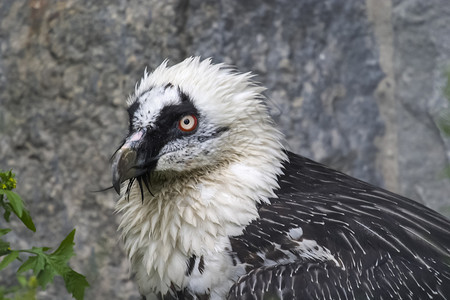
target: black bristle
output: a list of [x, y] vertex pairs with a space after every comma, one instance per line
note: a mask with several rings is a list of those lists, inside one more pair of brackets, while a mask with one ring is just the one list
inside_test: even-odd
[[150, 189], [149, 183], [150, 185], [150, 177], [148, 173], [142, 176], [143, 178], [143, 182], [145, 185], [147, 189], [152, 196], [154, 196]]
[[129, 199], [131, 188], [134, 182], [135, 178], [131, 178], [128, 183], [127, 186], [126, 192], [127, 196], [127, 199], [129, 203]]
[[129, 202], [131, 190], [136, 179], [138, 181], [141, 196], [142, 204], [144, 201], [144, 186], [149, 192], [152, 196], [154, 196], [151, 190], [150, 185], [150, 174], [147, 173], [140, 176], [133, 178], [129, 179], [127, 186], [126, 193], [127, 199]]
[[141, 194], [142, 205], [144, 202], [144, 193], [142, 181], [143, 181], [143, 176], [139, 176], [138, 178], [137, 176], [137, 179], [139, 186]]

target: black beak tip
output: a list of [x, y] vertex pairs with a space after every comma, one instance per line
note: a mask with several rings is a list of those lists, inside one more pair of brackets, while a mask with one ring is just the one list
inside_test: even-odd
[[113, 185], [114, 189], [119, 196], [120, 194], [120, 182], [118, 181], [113, 181]]
[[114, 190], [120, 195], [120, 190], [121, 182], [121, 177], [117, 169], [113, 169], [113, 176], [112, 181]]
[[112, 180], [113, 186], [116, 192], [120, 195], [120, 189], [121, 183], [130, 178], [135, 177], [135, 171], [134, 166], [136, 162], [136, 158], [137, 154], [135, 150], [128, 148], [120, 148], [116, 153], [113, 158], [112, 167], [113, 176]]

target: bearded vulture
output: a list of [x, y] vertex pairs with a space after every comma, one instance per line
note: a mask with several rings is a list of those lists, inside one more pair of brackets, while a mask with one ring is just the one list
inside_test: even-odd
[[170, 67], [165, 62], [150, 74], [146, 72], [128, 101], [129, 131], [123, 142], [112, 158], [113, 186], [120, 195], [117, 205], [120, 221], [119, 227], [134, 276], [144, 299], [445, 299], [450, 299], [450, 222], [439, 214], [416, 202], [353, 178], [284, 149], [282, 134], [275, 128], [261, 94], [264, 89], [253, 82], [251, 73], [239, 73], [229, 66], [194, 57]]

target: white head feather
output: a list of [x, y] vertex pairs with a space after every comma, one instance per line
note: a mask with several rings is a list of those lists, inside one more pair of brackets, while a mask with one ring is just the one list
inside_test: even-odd
[[[248, 73], [240, 74], [223, 64], [212, 64], [210, 59], [202, 60], [196, 56], [170, 67], [164, 62], [150, 74], [146, 72], [127, 104], [140, 101], [140, 108], [135, 115], [137, 127], [151, 126], [164, 106], [178, 103], [177, 89], [187, 95], [202, 117], [198, 130], [203, 126], [209, 130], [228, 128], [225, 132], [203, 143], [192, 140], [185, 143], [190, 146], [171, 145], [170, 152], [162, 149], [154, 175], [151, 180], [152, 195], [146, 191], [142, 202], [140, 188], [135, 183], [131, 189], [129, 202], [123, 193], [116, 209], [122, 213], [120, 226], [127, 250], [143, 294], [154, 292], [167, 292], [171, 285], [181, 287], [189, 285], [189, 280], [180, 268], [191, 255], [210, 257], [222, 257], [223, 262], [227, 260], [228, 236], [239, 235], [245, 226], [258, 217], [257, 203], [267, 202], [269, 197], [275, 197], [274, 190], [278, 188], [277, 177], [282, 171], [282, 164], [287, 158], [281, 143], [282, 135], [275, 128], [264, 103], [264, 97], [260, 94], [264, 89], [251, 81], [252, 75]], [[218, 284], [217, 280], [231, 280], [241, 272], [234, 269], [221, 270], [224, 279], [211, 280], [209, 289]], [[170, 83], [174, 89], [163, 89]]]

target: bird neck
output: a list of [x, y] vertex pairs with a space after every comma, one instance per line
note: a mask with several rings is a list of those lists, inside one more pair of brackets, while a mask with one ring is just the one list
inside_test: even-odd
[[[278, 189], [277, 177], [281, 172], [281, 162], [277, 159], [261, 163], [261, 158], [256, 162], [246, 158], [239, 161], [230, 162], [226, 167], [217, 168], [201, 174], [190, 174], [186, 176], [152, 177], [150, 184], [150, 190], [141, 190], [136, 181], [131, 188], [129, 195], [122, 195], [117, 205], [117, 210], [122, 213], [120, 228], [126, 236], [135, 231], [141, 236], [151, 237], [173, 245], [181, 243], [186, 252], [191, 252], [201, 245], [205, 246], [205, 241], [211, 243], [208, 248], [214, 248], [214, 241], [217, 236], [230, 236], [240, 234], [245, 226], [257, 217], [257, 204], [268, 201], [269, 197], [275, 197], [274, 190]], [[203, 241], [196, 241], [196, 236]]]

